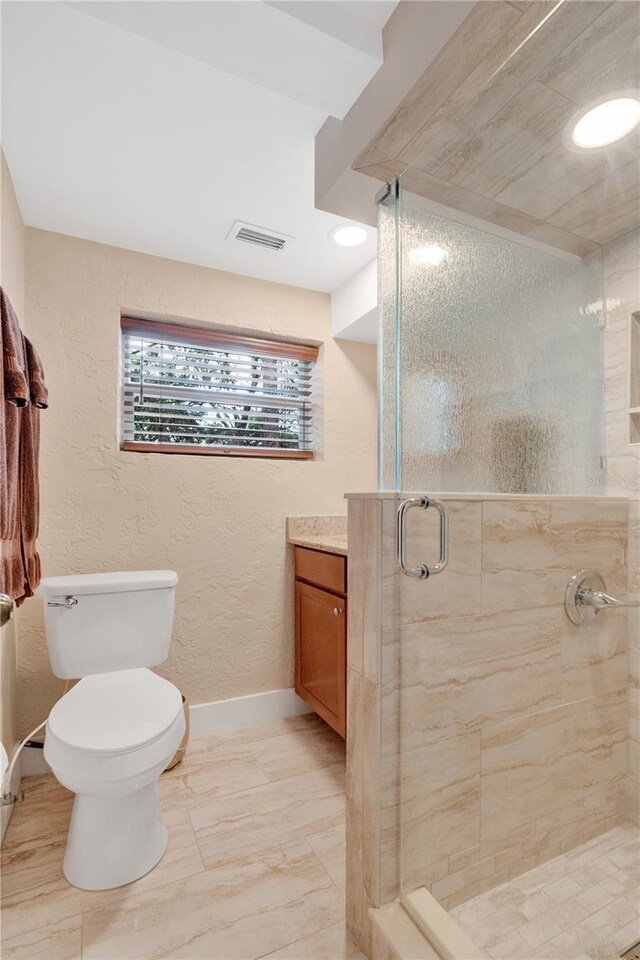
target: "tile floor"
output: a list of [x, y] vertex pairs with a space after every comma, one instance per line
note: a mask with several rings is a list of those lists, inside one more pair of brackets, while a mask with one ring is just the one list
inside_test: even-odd
[[509, 960], [613, 960], [640, 938], [640, 829], [629, 825], [623, 825], [539, 866], [517, 878], [492, 889], [452, 909], [451, 913], [478, 946], [482, 946], [492, 958]]
[[161, 803], [170, 835], [169, 847], [161, 863], [145, 877], [125, 887], [103, 892], [79, 891], [66, 883], [61, 868], [72, 796], [49, 775], [24, 779], [25, 801], [15, 809], [2, 852], [2, 960], [113, 960], [191, 957], [200, 960], [359, 960], [362, 956], [347, 938], [344, 921], [345, 849], [344, 824], [345, 744], [317, 716], [310, 715], [192, 741], [184, 763], [160, 778]]

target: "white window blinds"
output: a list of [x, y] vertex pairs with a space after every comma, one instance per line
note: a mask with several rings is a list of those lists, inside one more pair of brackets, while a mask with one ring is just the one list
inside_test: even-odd
[[312, 397], [314, 364], [317, 358], [318, 347], [264, 340], [173, 324], [123, 317], [121, 322], [122, 362], [122, 449], [176, 453], [206, 453], [228, 455], [310, 458], [313, 450]]

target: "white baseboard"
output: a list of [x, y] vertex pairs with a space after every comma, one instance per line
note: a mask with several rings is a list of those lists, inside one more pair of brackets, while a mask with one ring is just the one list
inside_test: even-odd
[[[292, 687], [263, 693], [217, 701], [190, 705], [190, 736], [196, 738], [253, 725], [275, 721], [312, 712], [310, 707], [296, 694]], [[42, 749], [25, 747], [21, 757], [21, 771], [23, 777], [45, 774], [51, 772]]]
[[[7, 791], [17, 795], [20, 791], [22, 772], [22, 757], [19, 757], [14, 767], [11, 779], [11, 783], [7, 785]], [[13, 805], [8, 804], [0, 807], [0, 844], [3, 843], [6, 832], [14, 807]], [[0, 743], [0, 748], [1, 760], [0, 765], [2, 781], [4, 785], [4, 778], [9, 764], [9, 760], [4, 748]]]
[[50, 773], [51, 769], [44, 756], [44, 750], [39, 748], [29, 747], [25, 747], [22, 752], [21, 762], [22, 764], [22, 776], [25, 777]]
[[310, 707], [296, 694], [293, 687], [252, 695], [205, 703], [190, 705], [190, 735], [196, 738], [243, 727], [292, 717], [312, 712]]

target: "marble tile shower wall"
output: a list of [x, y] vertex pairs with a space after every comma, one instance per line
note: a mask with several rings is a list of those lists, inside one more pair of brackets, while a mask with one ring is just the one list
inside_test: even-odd
[[[627, 715], [627, 612], [613, 610], [581, 629], [571, 623], [563, 610], [565, 588], [571, 575], [584, 566], [600, 569], [612, 591], [626, 591], [628, 505], [624, 500], [450, 500], [451, 566], [447, 574], [427, 583], [402, 579], [402, 825], [403, 839], [402, 879], [406, 888], [424, 885], [447, 907], [576, 845], [619, 822], [625, 814]], [[434, 556], [437, 532], [415, 514], [411, 541], [418, 556]]]
[[[565, 584], [579, 568], [592, 566], [602, 571], [612, 592], [626, 590], [628, 505], [624, 499], [592, 498], [481, 499], [444, 496], [450, 511], [450, 564], [446, 574], [424, 583], [400, 576], [395, 563], [395, 499], [387, 497], [349, 501], [350, 587], [349, 660], [351, 767], [348, 773], [348, 818], [353, 829], [348, 856], [348, 913], [354, 934], [366, 929], [366, 908], [397, 896], [401, 882], [405, 890], [424, 884], [444, 906], [452, 906], [619, 823], [626, 815], [627, 725], [627, 613], [613, 610], [582, 629], [572, 625], [563, 611]], [[414, 561], [438, 555], [437, 517], [413, 511], [408, 536]]]
[[[635, 340], [635, 353], [632, 352], [631, 326], [636, 324], [636, 334], [640, 333], [640, 230], [635, 230], [605, 247], [603, 254], [605, 301], [605, 393], [607, 494], [629, 498], [628, 592], [636, 596], [640, 595], [640, 442], [632, 443], [629, 408], [640, 402], [639, 398], [630, 396], [630, 385], [633, 380], [640, 383], [640, 335]], [[640, 610], [629, 610], [629, 664], [628, 789], [630, 818], [640, 825]], [[634, 416], [640, 421], [640, 413]]]
[[372, 956], [372, 931], [367, 911], [393, 899], [399, 894], [400, 864], [400, 599], [392, 541], [396, 498], [386, 500], [375, 496], [350, 498], [348, 503], [349, 581], [348, 587], [347, 768], [346, 792], [347, 857], [346, 910], [348, 926], [355, 941], [367, 956]]

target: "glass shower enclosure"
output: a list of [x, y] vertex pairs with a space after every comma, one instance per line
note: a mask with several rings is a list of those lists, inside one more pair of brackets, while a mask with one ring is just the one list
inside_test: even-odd
[[583, 258], [533, 245], [435, 214], [427, 200], [404, 189], [399, 178], [379, 203], [382, 323], [381, 338], [381, 427], [380, 486], [382, 490], [416, 490], [426, 484], [433, 492], [584, 495], [597, 491], [602, 473], [603, 433], [603, 297], [600, 255]]
[[[401, 517], [401, 565], [398, 633], [401, 668], [400, 766], [401, 888], [404, 897], [423, 885], [446, 909], [520, 874], [625, 818], [626, 622], [598, 620], [585, 629], [570, 623], [563, 606], [568, 579], [580, 568], [593, 567], [626, 592], [627, 505], [603, 495], [605, 441], [603, 275], [600, 249], [578, 254], [432, 200], [428, 189], [433, 171], [460, 164], [460, 182], [474, 182], [459, 138], [464, 132], [473, 151], [486, 153], [484, 175], [490, 179], [490, 150], [479, 129], [489, 106], [515, 99], [537, 78], [532, 58], [518, 80], [519, 59], [528, 57], [525, 44], [437, 136], [432, 144], [378, 199], [379, 289], [380, 491], [394, 491], [409, 503]], [[537, 161], [518, 182], [534, 196], [556, 189], [554, 167], [536, 149], [535, 123], [523, 108], [498, 132], [503, 141], [520, 138]], [[557, 41], [553, 16], [539, 30], [535, 46]], [[554, 120], [560, 140], [566, 112]]]

